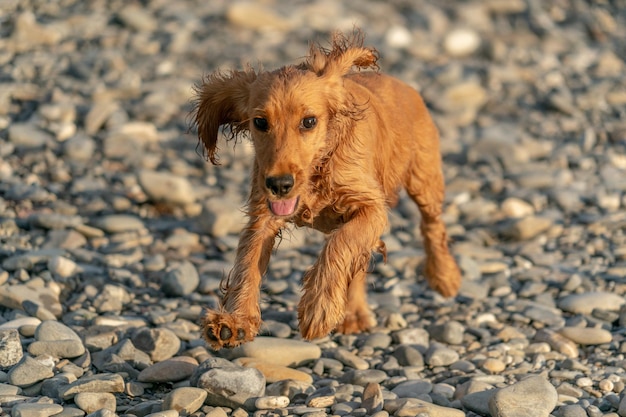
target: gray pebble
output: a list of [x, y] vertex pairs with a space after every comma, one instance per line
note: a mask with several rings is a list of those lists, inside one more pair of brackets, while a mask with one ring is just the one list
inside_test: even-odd
[[51, 377], [54, 375], [51, 365], [38, 360], [29, 356], [24, 356], [22, 360], [11, 368], [7, 375], [7, 383], [20, 387], [27, 387]]
[[450, 365], [455, 362], [459, 359], [459, 353], [456, 351], [439, 344], [433, 343], [426, 353], [424, 358], [426, 363], [431, 367], [440, 366], [446, 366]]
[[494, 394], [489, 401], [489, 409], [492, 416], [499, 417], [517, 416], [523, 413], [527, 416], [545, 417], [554, 409], [557, 403], [557, 393], [555, 388], [544, 378], [540, 376], [531, 376], [512, 385], [501, 389]]
[[163, 277], [161, 290], [168, 296], [175, 297], [188, 295], [195, 291], [198, 286], [200, 281], [198, 273], [194, 265], [186, 260], [178, 264], [171, 265], [167, 269]]
[[224, 406], [233, 408], [242, 407], [250, 409], [254, 406], [254, 399], [264, 396], [265, 390], [265, 379], [259, 371], [253, 368], [246, 368], [237, 366], [229, 362], [225, 364], [217, 362], [212, 365], [201, 367], [197, 374], [197, 387], [205, 389], [208, 393], [206, 401], [208, 404], [216, 406]]
[[7, 369], [12, 366], [17, 364], [22, 359], [23, 355], [22, 345], [18, 331], [15, 329], [8, 329], [4, 330], [0, 330], [0, 346], [3, 346], [0, 350], [0, 369]]
[[158, 328], [154, 329], [146, 328], [141, 328], [134, 333], [131, 338], [133, 344], [137, 349], [141, 350], [150, 355], [151, 361], [158, 362], [171, 358], [179, 351], [181, 344], [180, 340], [175, 333], [168, 329], [164, 328]]

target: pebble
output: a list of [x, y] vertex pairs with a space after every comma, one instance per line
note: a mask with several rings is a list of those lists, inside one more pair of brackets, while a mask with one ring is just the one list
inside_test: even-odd
[[319, 358], [321, 355], [321, 349], [313, 343], [295, 340], [266, 337], [261, 336], [250, 342], [233, 349], [230, 353], [230, 358], [244, 357], [257, 358], [271, 364], [290, 367], [297, 367]]
[[460, 323], [456, 321], [449, 321], [444, 324], [432, 326], [428, 329], [430, 335], [432, 339], [445, 343], [453, 345], [460, 345], [463, 341], [463, 335], [465, 331], [465, 327]]
[[190, 387], [181, 387], [174, 389], [164, 397], [162, 407], [163, 411], [170, 410], [174, 410], [180, 414], [191, 415], [200, 409], [208, 395], [206, 390], [200, 388]]
[[251, 408], [254, 403], [254, 399], [264, 396], [265, 391], [266, 381], [262, 373], [256, 369], [238, 366], [227, 361], [212, 361], [210, 360], [203, 363], [194, 373], [192, 380], [198, 388], [202, 388], [206, 390], [208, 394], [206, 402], [215, 406], [225, 406], [233, 409], [238, 407]]
[[288, 406], [290, 402], [289, 398], [285, 396], [264, 396], [266, 397], [261, 397], [255, 400], [255, 407], [260, 410], [271, 409], [275, 409], [284, 408]]
[[233, 363], [246, 367], [254, 368], [260, 371], [264, 376], [267, 382], [270, 383], [286, 380], [301, 381], [307, 383], [312, 383], [313, 379], [311, 375], [296, 369], [289, 368], [289, 367], [266, 362], [266, 361], [259, 359], [242, 357], [234, 360]]
[[153, 329], [144, 327], [137, 330], [133, 335], [131, 339], [135, 347], [150, 355], [151, 360], [155, 362], [160, 362], [173, 357], [180, 350], [181, 342], [175, 333], [168, 329], [164, 328], [157, 328]]
[[492, 416], [497, 417], [503, 417], [523, 415], [530, 417], [547, 417], [557, 404], [557, 393], [555, 388], [544, 378], [540, 376], [531, 376], [510, 386], [500, 389], [493, 395], [489, 401], [489, 409]]
[[459, 360], [459, 353], [454, 350], [442, 345], [433, 343], [426, 353], [424, 357], [425, 363], [432, 367], [441, 366], [447, 366]]
[[98, 375], [84, 376], [71, 383], [65, 387], [61, 388], [60, 393], [60, 397], [65, 400], [71, 399], [76, 395], [80, 393], [119, 393], [124, 392], [125, 383], [122, 377], [117, 374], [96, 374]]
[[162, 283], [162, 289], [168, 296], [177, 297], [188, 295], [195, 291], [199, 284], [200, 280], [198, 273], [194, 265], [191, 262], [185, 261], [178, 264], [170, 265], [165, 272]]
[[444, 407], [421, 400], [419, 399], [411, 398], [396, 409], [396, 411], [392, 414], [399, 417], [418, 416], [421, 414], [427, 415], [431, 417], [461, 417], [466, 416], [464, 412], [460, 410], [448, 407]]
[[568, 327], [565, 327], [559, 330], [560, 334], [576, 343], [584, 346], [587, 345], [596, 345], [606, 343], [610, 343], [612, 340], [612, 336], [609, 331], [599, 328]]
[[144, 191], [152, 201], [183, 205], [192, 203], [196, 200], [194, 190], [190, 182], [184, 177], [165, 172], [160, 172], [147, 170], [143, 170], [138, 173], [138, 181]]
[[15, 329], [7, 329], [3, 330], [0, 330], [0, 345], [3, 349], [0, 349], [0, 369], [7, 369], [20, 362], [23, 357], [23, 349], [18, 331]]
[[51, 377], [54, 375], [51, 364], [45, 362], [45, 360], [38, 360], [29, 356], [24, 356], [20, 362], [13, 366], [7, 374], [6, 377], [7, 382], [18, 387], [27, 387]]
[[365, 360], [359, 357], [355, 354], [345, 349], [339, 348], [333, 352], [333, 358], [346, 366], [359, 370], [365, 370], [369, 368], [369, 363]]
[[161, 361], [149, 366], [141, 371], [137, 377], [138, 382], [164, 383], [165, 382], [175, 382], [189, 379], [198, 366], [197, 360], [186, 356], [180, 356]]
[[481, 44], [481, 39], [477, 32], [468, 28], [459, 28], [453, 30], [444, 37], [443, 46], [446, 52], [452, 56], [459, 57], [469, 55], [477, 51]]
[[56, 415], [61, 415], [61, 413], [65, 411], [64, 407], [58, 404], [32, 403], [21, 403], [14, 405], [11, 409], [11, 415], [14, 417], [48, 417]]
[[580, 294], [574, 294], [566, 296], [559, 300], [558, 301], [558, 307], [565, 311], [576, 314], [591, 314], [594, 309], [600, 309], [612, 311], [618, 311], [626, 302], [622, 297], [612, 293], [597, 291]]
[[74, 403], [82, 410], [86, 413], [90, 414], [103, 409], [114, 412], [116, 409], [116, 398], [113, 394], [105, 392], [80, 392], [75, 395], [73, 399]]

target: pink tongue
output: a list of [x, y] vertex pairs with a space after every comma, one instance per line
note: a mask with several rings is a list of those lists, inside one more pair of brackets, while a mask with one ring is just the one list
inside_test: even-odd
[[294, 212], [297, 201], [297, 197], [289, 200], [283, 200], [270, 202], [271, 209], [273, 213], [280, 216], [284, 216], [292, 214]]

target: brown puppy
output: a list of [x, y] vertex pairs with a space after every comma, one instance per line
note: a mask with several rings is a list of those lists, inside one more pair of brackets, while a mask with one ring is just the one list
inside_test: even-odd
[[208, 311], [203, 324], [205, 338], [215, 348], [236, 346], [255, 337], [261, 324], [259, 301], [261, 279], [266, 270], [277, 233], [289, 222], [319, 230], [327, 234], [327, 241], [318, 259], [303, 277], [303, 293], [298, 310], [300, 331], [306, 339], [321, 337], [334, 330], [349, 334], [364, 331], [374, 324], [366, 298], [366, 272], [372, 251], [386, 252], [380, 237], [388, 225], [387, 210], [396, 203], [398, 190], [403, 187], [418, 206], [422, 216], [421, 226], [426, 254], [424, 272], [431, 287], [445, 296], [456, 295], [460, 284], [460, 272], [448, 249], [446, 230], [441, 218], [444, 189], [438, 133], [419, 94], [401, 81], [374, 71], [352, 72], [353, 68], [377, 68], [377, 51], [363, 46], [361, 33], [348, 38], [336, 33], [329, 50], [314, 44], [303, 63], [269, 72], [248, 70], [210, 74], [198, 88], [194, 116], [199, 136], [212, 163], [217, 164], [217, 140], [220, 126], [229, 125], [233, 137], [248, 132], [256, 151], [248, 210], [249, 221], [240, 238], [234, 267], [223, 283], [224, 297], [219, 311]]

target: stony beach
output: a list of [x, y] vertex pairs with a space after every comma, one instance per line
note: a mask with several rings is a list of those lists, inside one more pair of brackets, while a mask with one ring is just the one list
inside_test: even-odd
[[[347, 1], [235, 1], [1, 0], [0, 5], [0, 416], [273, 417], [373, 416], [626, 417], [626, 4], [623, 0]], [[210, 71], [251, 66], [270, 69], [300, 61], [312, 40], [324, 43], [334, 29], [350, 33], [356, 25], [366, 33], [366, 43], [379, 49], [381, 71], [398, 77], [421, 91], [440, 130], [447, 185], [445, 218], [464, 281], [458, 297], [446, 300], [428, 288], [419, 268], [424, 255], [417, 208], [403, 195], [390, 216], [390, 231], [383, 237], [389, 254], [387, 264], [377, 257], [368, 276], [369, 299], [378, 325], [365, 335], [333, 335], [309, 342], [298, 336], [296, 311], [302, 275], [318, 254], [325, 237], [311, 230], [295, 229], [285, 233], [273, 257], [262, 289], [263, 334], [253, 342], [231, 350], [211, 351], [202, 339], [199, 324], [205, 307], [217, 307], [220, 280], [231, 268], [243, 216], [253, 152], [248, 143], [221, 144], [221, 167], [204, 161], [190, 119], [194, 86]]]

